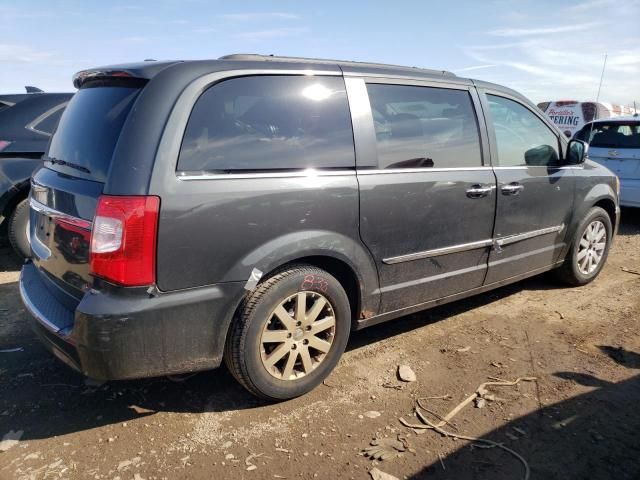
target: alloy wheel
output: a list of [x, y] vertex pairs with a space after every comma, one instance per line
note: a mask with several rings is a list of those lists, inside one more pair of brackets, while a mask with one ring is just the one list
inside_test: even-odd
[[580, 241], [577, 256], [577, 265], [580, 272], [585, 275], [590, 275], [597, 269], [601, 262], [605, 251], [607, 239], [607, 233], [605, 225], [599, 220], [594, 220], [586, 228]]
[[281, 380], [295, 380], [309, 374], [321, 364], [331, 348], [335, 337], [336, 325], [334, 309], [328, 299], [318, 292], [302, 291], [287, 298], [274, 309], [263, 330], [260, 342], [262, 364], [271, 375]]

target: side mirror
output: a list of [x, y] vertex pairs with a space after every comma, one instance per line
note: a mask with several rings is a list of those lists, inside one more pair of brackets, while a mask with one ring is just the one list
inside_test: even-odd
[[559, 161], [556, 149], [548, 145], [539, 145], [524, 152], [525, 164], [528, 166], [544, 166], [557, 165]]
[[572, 139], [568, 144], [566, 154], [566, 165], [577, 165], [583, 163], [586, 159], [589, 147], [587, 143], [576, 139]]

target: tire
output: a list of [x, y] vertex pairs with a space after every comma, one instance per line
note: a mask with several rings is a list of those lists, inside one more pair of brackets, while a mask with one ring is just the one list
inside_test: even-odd
[[[610, 217], [605, 210], [599, 207], [593, 207], [589, 211], [576, 230], [568, 253], [561, 267], [556, 272], [556, 276], [563, 282], [573, 286], [579, 286], [588, 284], [598, 276], [606, 262], [611, 244], [613, 228]], [[601, 241], [585, 238], [588, 234], [587, 229], [595, 225], [601, 225], [604, 229], [604, 234], [597, 233], [593, 236], [603, 235]], [[582, 267], [591, 255], [595, 260], [600, 255], [596, 265], [590, 265], [586, 269]], [[598, 246], [602, 240], [606, 241], [602, 249]], [[586, 248], [587, 253], [583, 254]]]
[[[225, 349], [225, 363], [235, 378], [252, 394], [270, 401], [281, 401], [305, 394], [321, 383], [335, 367], [346, 347], [351, 327], [351, 311], [348, 298], [340, 283], [328, 273], [318, 268], [304, 265], [296, 265], [280, 271], [261, 283], [245, 300], [231, 326]], [[305, 313], [301, 317], [297, 310], [299, 299], [304, 297]], [[327, 352], [316, 350], [316, 345]]]
[[15, 252], [22, 259], [29, 258], [31, 255], [28, 230], [29, 226], [29, 203], [28, 198], [19, 202], [11, 214], [8, 221], [8, 235], [9, 241]]

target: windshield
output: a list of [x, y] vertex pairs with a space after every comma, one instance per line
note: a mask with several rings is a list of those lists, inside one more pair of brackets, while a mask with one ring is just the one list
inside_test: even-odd
[[599, 123], [586, 125], [576, 136], [575, 138], [588, 142], [591, 147], [612, 148], [620, 149], [627, 148], [640, 148], [640, 122], [631, 122], [627, 123], [615, 122], [608, 123], [598, 122]]
[[46, 159], [51, 162], [50, 168], [71, 175], [98, 181], [105, 182], [115, 147], [128, 114], [140, 90], [139, 88], [105, 86], [81, 89], [74, 96], [67, 107], [53, 136]]

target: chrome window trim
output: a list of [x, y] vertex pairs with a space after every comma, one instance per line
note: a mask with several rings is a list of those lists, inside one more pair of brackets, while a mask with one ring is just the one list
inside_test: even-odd
[[457, 253], [480, 248], [485, 248], [493, 245], [494, 241], [491, 239], [487, 239], [478, 241], [430, 250], [392, 257], [382, 259], [383, 263], [390, 265], [410, 261], [445, 255], [453, 253]]
[[35, 211], [64, 222], [90, 231], [92, 227], [92, 222], [87, 220], [78, 218], [62, 212], [41, 203], [31, 197], [30, 198], [29, 202], [31, 208]]
[[523, 165], [519, 166], [494, 166], [493, 169], [496, 170], [525, 170], [533, 168], [538, 168], [559, 170], [576, 169], [582, 169], [582, 166], [568, 165], [562, 166], [564, 165], [531, 165], [529, 166]]
[[545, 235], [553, 233], [559, 233], [563, 231], [566, 225], [562, 224], [560, 225], [531, 231], [499, 238], [495, 240], [496, 247], [500, 247], [529, 239], [539, 236]]
[[387, 169], [357, 169], [356, 172], [359, 175], [386, 174], [405, 173], [437, 172], [444, 172], [467, 171], [482, 171], [491, 170], [491, 166], [480, 166], [476, 167], [459, 167], [437, 168], [409, 168]]
[[34, 127], [45, 120], [45, 119], [59, 110], [64, 108], [68, 105], [69, 101], [67, 101], [55, 106], [43, 113], [35, 119], [25, 126], [25, 128], [34, 132], [50, 137], [53, 133], [45, 132]]
[[360, 78], [364, 80], [366, 84], [388, 84], [402, 86], [418, 86], [422, 87], [447, 88], [455, 90], [465, 90], [469, 91], [475, 87], [467, 81], [456, 77], [428, 78], [420, 78], [398, 75], [391, 76], [384, 74], [377, 75], [372, 73], [363, 73], [349, 72], [344, 74], [345, 79], [350, 77], [353, 78]]
[[305, 170], [301, 170], [282, 172], [239, 173], [217, 174], [181, 174], [178, 172], [177, 178], [184, 181], [211, 180], [253, 179], [268, 178], [307, 178], [333, 176], [355, 176], [355, 170], [333, 171], [327, 171], [309, 169]]

